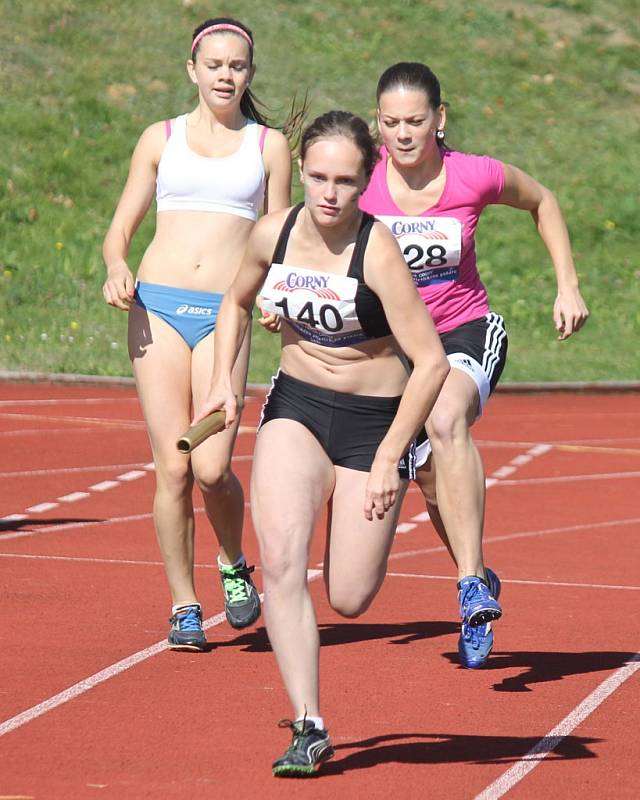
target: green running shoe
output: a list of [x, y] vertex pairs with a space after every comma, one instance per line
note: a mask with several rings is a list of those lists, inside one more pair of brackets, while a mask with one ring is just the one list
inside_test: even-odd
[[256, 567], [244, 564], [238, 567], [219, 565], [220, 576], [224, 592], [226, 617], [230, 625], [237, 629], [247, 627], [256, 621], [260, 615], [260, 599], [257, 591], [250, 576]]

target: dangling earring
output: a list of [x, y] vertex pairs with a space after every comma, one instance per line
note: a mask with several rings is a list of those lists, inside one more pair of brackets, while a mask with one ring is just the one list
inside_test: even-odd
[[443, 142], [445, 137], [445, 131], [439, 128], [436, 132], [436, 137], [439, 143]]

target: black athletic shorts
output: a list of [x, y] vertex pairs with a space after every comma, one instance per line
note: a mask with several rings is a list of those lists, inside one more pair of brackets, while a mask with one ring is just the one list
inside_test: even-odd
[[[378, 447], [394, 420], [401, 398], [359, 395], [328, 390], [299, 380], [279, 370], [274, 378], [263, 408], [258, 431], [268, 422], [275, 419], [290, 419], [301, 423], [314, 435], [334, 465], [369, 473]], [[401, 478], [410, 479], [415, 478], [415, 443], [412, 444], [397, 466]]]
[[462, 325], [450, 331], [440, 334], [441, 342], [452, 367], [460, 369], [468, 373], [479, 388], [481, 411], [489, 396], [494, 390], [505, 366], [508, 346], [508, 339], [503, 317], [493, 311], [485, 316]]
[[[485, 405], [496, 386], [506, 363], [508, 340], [503, 317], [493, 311], [485, 316], [461, 325], [453, 330], [440, 334], [440, 338], [451, 367], [465, 372], [476, 384], [479, 395], [478, 417], [481, 416]], [[425, 430], [421, 429], [417, 437], [417, 467], [425, 464], [431, 452], [431, 446]]]

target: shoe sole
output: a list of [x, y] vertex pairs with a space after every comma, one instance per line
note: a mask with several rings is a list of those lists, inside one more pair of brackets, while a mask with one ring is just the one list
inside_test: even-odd
[[315, 764], [307, 766], [297, 765], [284, 765], [272, 768], [272, 773], [274, 777], [295, 778], [299, 778], [310, 777], [316, 775], [318, 771], [324, 763], [334, 757], [335, 752], [332, 748], [329, 753], [321, 755]]
[[208, 643], [202, 646], [185, 644], [175, 644], [169, 643], [169, 649], [177, 651], [201, 652], [205, 652], [208, 648]]
[[502, 616], [502, 612], [495, 609], [481, 609], [476, 612], [467, 619], [467, 624], [473, 627], [477, 627], [480, 625], [498, 620]]

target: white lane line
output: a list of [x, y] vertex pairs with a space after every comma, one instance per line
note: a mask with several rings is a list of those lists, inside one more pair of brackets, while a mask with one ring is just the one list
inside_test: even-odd
[[98, 397], [94, 398], [84, 398], [30, 399], [0, 400], [0, 407], [16, 405], [21, 407], [23, 406], [58, 405], [81, 404], [96, 404], [104, 403], [111, 404], [117, 402], [137, 402], [137, 397], [101, 398]]
[[[134, 429], [139, 430], [144, 430], [145, 426], [145, 422], [138, 420], [116, 419], [112, 419], [89, 417], [82, 417], [71, 415], [63, 415], [54, 417], [41, 414], [22, 414], [6, 412], [0, 412], [0, 419], [16, 419], [28, 421], [51, 421], [61, 423], [69, 423], [70, 425], [87, 426], [91, 426], [113, 428], [124, 430]], [[41, 427], [37, 432], [42, 435], [43, 431]], [[45, 433], [50, 434], [49, 429]]]
[[640, 478], [640, 471], [633, 471], [631, 472], [593, 473], [591, 474], [567, 475], [537, 478], [532, 478], [505, 480], [500, 480], [500, 486], [516, 486], [542, 484], [548, 484], [570, 482], [581, 482], [611, 480], [617, 480], [629, 478]]
[[426, 522], [430, 520], [430, 516], [428, 512], [424, 511], [412, 517], [411, 516], [411, 521], [414, 522]]
[[[44, 533], [53, 533], [60, 532], [65, 530], [99, 526], [107, 526], [111, 524], [117, 524], [152, 519], [154, 513], [150, 512], [141, 514], [110, 518], [103, 520], [94, 520], [83, 522], [75, 522], [54, 524], [49, 526], [42, 526], [37, 529], [4, 533], [0, 533], [0, 541], [24, 538], [38, 535]], [[9, 518], [0, 518], [0, 522], [5, 521], [11, 522], [29, 519], [24, 515], [13, 515]], [[193, 513], [202, 513], [205, 511], [204, 507], [195, 507]], [[245, 508], [249, 508], [249, 502], [245, 502]]]
[[[114, 559], [90, 557], [11, 553], [0, 553], [0, 558], [30, 560], [74, 562], [130, 566], [142, 566], [163, 567], [163, 561], [155, 561], [128, 559]], [[543, 580], [506, 579], [501, 576], [502, 584], [528, 585], [570, 588], [582, 588], [591, 589], [640, 591], [640, 586], [573, 582], [564, 582]], [[408, 578], [454, 582], [456, 578], [450, 575], [438, 575], [396, 572], [387, 572], [386, 577]], [[218, 569], [215, 563], [195, 563], [193, 568], [212, 570]], [[260, 566], [256, 564], [256, 570], [261, 570]]]
[[[39, 529], [5, 533], [0, 534], [0, 541], [25, 538], [45, 533], [53, 533], [58, 532], [112, 524], [120, 524], [126, 522], [134, 522], [152, 518], [152, 511], [147, 513], [111, 518], [107, 520], [98, 520], [82, 522], [63, 523], [40, 527]], [[27, 516], [12, 515], [21, 519], [27, 519]], [[196, 509], [200, 511], [204, 509]]]
[[0, 523], [8, 523], [22, 521], [28, 518], [23, 514], [12, 514], [10, 515], [4, 516], [0, 518]]
[[43, 513], [58, 507], [60, 503], [54, 502], [45, 502], [35, 505], [26, 509], [27, 513]]
[[[127, 670], [141, 662], [169, 648], [168, 642], [163, 640], [128, 657], [117, 662], [38, 704], [14, 716], [0, 724], [0, 737], [88, 691], [103, 682]], [[225, 614], [221, 613], [206, 620], [202, 627], [207, 628], [221, 623], [225, 618]]]
[[502, 467], [498, 469], [493, 472], [492, 477], [501, 479], [506, 477], [510, 475], [517, 470], [517, 466], [511, 466], [507, 465]]
[[144, 465], [141, 463], [133, 463], [129, 464], [113, 464], [97, 465], [77, 467], [70, 467], [43, 469], [0, 472], [0, 478], [9, 478], [38, 477], [42, 476], [47, 477], [67, 474], [97, 472], [117, 472], [137, 468], [149, 469], [149, 465]]
[[143, 470], [134, 470], [118, 475], [117, 480], [128, 482], [132, 481], [145, 476], [147, 472]]
[[72, 493], [58, 497], [57, 500], [61, 502], [69, 503], [78, 501], [85, 498], [90, 497], [90, 493], [81, 491], [77, 491]]
[[[0, 737], [12, 731], [83, 694], [98, 685], [133, 667], [151, 657], [168, 649], [167, 640], [163, 640], [113, 664], [40, 703], [0, 723]], [[204, 630], [217, 626], [225, 620], [227, 615], [223, 612], [204, 620], [203, 625]], [[322, 569], [309, 569], [307, 572], [308, 580], [313, 581], [323, 574]], [[264, 598], [262, 593], [259, 596], [262, 602]]]
[[117, 481], [107, 480], [90, 486], [89, 489], [95, 492], [102, 492], [116, 487], [119, 485]]
[[540, 443], [531, 448], [527, 453], [535, 457], [545, 454], [553, 449], [553, 445], [548, 443]]
[[[597, 523], [589, 523], [577, 525], [520, 532], [484, 538], [482, 543], [489, 544], [517, 539], [565, 533], [571, 533], [588, 530], [594, 530], [612, 527], [631, 525], [640, 525], [640, 517], [625, 519]], [[445, 545], [431, 547], [393, 553], [389, 557], [389, 561], [410, 557], [446, 552]], [[4, 537], [0, 534], [0, 540]]]
[[413, 523], [399, 523], [396, 528], [396, 534], [402, 534], [407, 533], [415, 529], [417, 525]]
[[[46, 433], [47, 437], [51, 437], [61, 434], [67, 437], [71, 434], [75, 435], [96, 432], [96, 427], [81, 426], [73, 427], [68, 426], [62, 429], [58, 428], [47, 428]], [[0, 438], [26, 437], [28, 436], [37, 437], [40, 442], [43, 433], [43, 429], [38, 427], [30, 429], [16, 429], [0, 431]]]
[[[487, 489], [497, 485], [501, 488], [534, 485], [538, 484], [542, 485], [551, 484], [573, 482], [582, 482], [612, 480], [631, 479], [636, 479], [640, 477], [640, 471], [632, 471], [628, 472], [596, 473], [585, 474], [553, 476], [536, 478], [506, 479], [487, 478], [485, 484]], [[421, 492], [418, 487], [409, 487], [406, 494], [420, 494]]]
[[640, 653], [636, 653], [627, 664], [619, 669], [605, 680], [555, 727], [525, 754], [522, 759], [511, 767], [477, 796], [473, 800], [497, 800], [505, 795], [530, 772], [541, 763], [544, 758], [558, 748], [562, 741], [570, 734], [627, 680], [633, 676], [640, 667]]
[[[164, 567], [163, 562], [159, 561], [134, 560], [124, 559], [110, 559], [94, 557], [64, 556], [49, 555], [0, 553], [0, 558], [15, 558], [33, 560], [76, 562], [118, 565], [134, 565], [145, 566]], [[201, 568], [217, 568], [218, 565], [194, 564], [194, 567]]]
[[[640, 591], [640, 586], [599, 584], [574, 582], [543, 581], [514, 579], [505, 579], [500, 575], [501, 583], [505, 584], [528, 585], [573, 588], [599, 589], [612, 590], [623, 590]], [[391, 572], [387, 572], [385, 577], [412, 578], [426, 580], [442, 580], [454, 582], [457, 579], [453, 576], [433, 575], [426, 574]], [[47, 558], [47, 556], [41, 556], [41, 558]]]
[[[597, 447], [633, 445], [640, 444], [640, 438], [634, 437], [608, 438], [598, 438], [563, 440], [559, 440], [551, 442], [552, 447], [577, 446]], [[523, 442], [492, 440], [473, 439], [479, 448], [512, 449], [530, 448], [536, 443], [532, 442]], [[624, 448], [622, 446], [620, 453]]]

